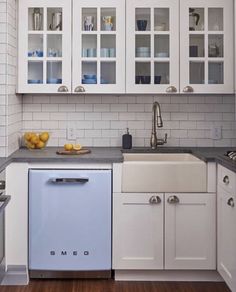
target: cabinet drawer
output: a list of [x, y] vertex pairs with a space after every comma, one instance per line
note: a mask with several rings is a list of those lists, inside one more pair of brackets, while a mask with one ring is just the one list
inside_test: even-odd
[[235, 183], [236, 179], [236, 174], [232, 171], [220, 165], [218, 167], [218, 185], [220, 186], [229, 192], [231, 192], [235, 193], [236, 189]]

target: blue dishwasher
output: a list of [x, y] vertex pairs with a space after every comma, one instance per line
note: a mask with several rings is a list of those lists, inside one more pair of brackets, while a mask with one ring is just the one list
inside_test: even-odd
[[[63, 277], [63, 270], [65, 277], [73, 277], [75, 271], [111, 271], [111, 170], [97, 170], [93, 169], [73, 170], [43, 169], [31, 169], [29, 172], [29, 268], [31, 277]], [[70, 271], [74, 273], [67, 273]]]

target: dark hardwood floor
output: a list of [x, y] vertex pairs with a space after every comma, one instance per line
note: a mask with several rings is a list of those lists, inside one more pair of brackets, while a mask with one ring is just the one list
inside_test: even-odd
[[28, 286], [0, 286], [0, 292], [231, 292], [224, 283], [182, 282], [117, 282], [113, 280], [31, 280]]

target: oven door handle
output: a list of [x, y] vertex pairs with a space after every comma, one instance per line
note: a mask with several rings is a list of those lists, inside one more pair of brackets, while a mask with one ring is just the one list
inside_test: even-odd
[[53, 178], [49, 179], [49, 182], [55, 184], [68, 184], [81, 183], [79, 184], [87, 183], [89, 180], [89, 178]]
[[11, 198], [10, 196], [4, 195], [0, 195], [0, 213], [3, 211], [9, 202]]

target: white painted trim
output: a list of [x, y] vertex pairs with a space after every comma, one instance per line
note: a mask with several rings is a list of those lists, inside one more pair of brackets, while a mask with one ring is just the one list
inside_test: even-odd
[[214, 162], [210, 162], [208, 163], [207, 164], [207, 192], [210, 193], [216, 193], [217, 185], [216, 179], [217, 177], [217, 170], [216, 163]]
[[181, 271], [171, 271], [151, 270], [147, 271], [141, 270], [115, 270], [115, 280], [118, 281], [191, 281], [200, 281], [205, 282], [203, 281], [218, 282], [223, 282], [223, 281], [222, 277], [218, 274], [218, 272], [214, 270], [210, 271], [198, 271], [200, 270], [194, 271], [185, 271], [187, 270]]
[[114, 163], [113, 166], [113, 193], [121, 193], [121, 189], [122, 175], [122, 165], [124, 164], [120, 163]]

